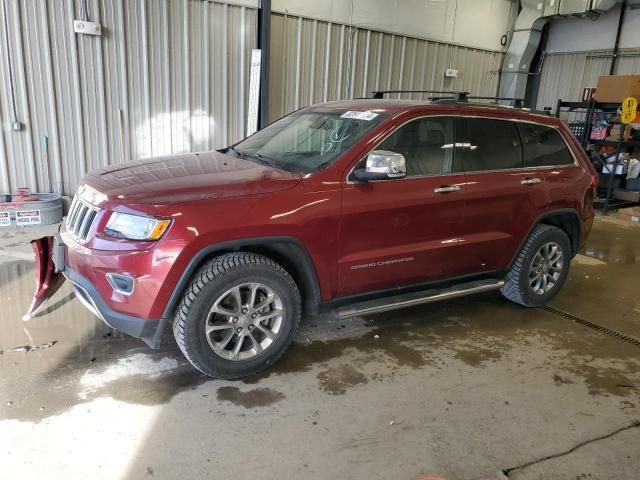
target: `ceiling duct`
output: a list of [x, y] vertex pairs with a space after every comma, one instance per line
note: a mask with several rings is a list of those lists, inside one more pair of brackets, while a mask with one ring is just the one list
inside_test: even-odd
[[530, 64], [538, 48], [541, 36], [542, 28], [549, 19], [544, 17], [544, 9], [545, 3], [538, 0], [520, 0], [522, 8], [517, 18], [509, 46], [504, 59], [500, 79], [499, 97], [524, 98]]
[[521, 9], [516, 22], [508, 49], [504, 58], [500, 76], [499, 97], [524, 98], [531, 64], [540, 42], [542, 29], [547, 22], [555, 16], [562, 15], [584, 16], [589, 13], [599, 13], [609, 10], [621, 1], [619, 0], [520, 0]]

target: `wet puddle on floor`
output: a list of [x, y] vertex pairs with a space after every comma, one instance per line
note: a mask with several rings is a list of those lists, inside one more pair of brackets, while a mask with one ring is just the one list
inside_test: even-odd
[[268, 406], [278, 402], [284, 399], [285, 395], [280, 392], [270, 388], [257, 388], [246, 391], [241, 391], [240, 388], [233, 386], [225, 386], [217, 388], [217, 400], [224, 402], [228, 402], [249, 409]]
[[[342, 395], [376, 381], [390, 381], [419, 369], [428, 370], [429, 375], [443, 375], [452, 368], [485, 368], [496, 362], [508, 362], [519, 368], [528, 369], [525, 358], [534, 358], [539, 368], [549, 369], [549, 383], [561, 388], [583, 383], [592, 395], [627, 396], [638, 393], [639, 348], [626, 345], [543, 311], [521, 308], [493, 293], [332, 324], [307, 323], [290, 349], [278, 363], [265, 372], [232, 385], [203, 377], [184, 360], [168, 331], [161, 351], [153, 351], [139, 341], [113, 331], [84, 309], [65, 284], [44, 311], [27, 323], [20, 320], [34, 291], [32, 262], [12, 260], [0, 263], [0, 379], [2, 386], [0, 417], [36, 421], [104, 396], [125, 402], [147, 405], [164, 404], [181, 392], [207, 385], [217, 403], [251, 409], [283, 402], [289, 391], [274, 389], [270, 382], [286, 375], [311, 373], [320, 395]], [[604, 315], [621, 328], [638, 328], [638, 315], [633, 268], [640, 244], [640, 227], [625, 228], [596, 223], [592, 236], [583, 253], [572, 267], [570, 279], [553, 305], [583, 316]], [[603, 290], [616, 289], [618, 302], [608, 307], [598, 295]], [[620, 287], [621, 277], [630, 287]]]

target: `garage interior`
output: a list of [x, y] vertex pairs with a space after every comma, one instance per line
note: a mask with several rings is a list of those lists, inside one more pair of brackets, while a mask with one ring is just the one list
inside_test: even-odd
[[[0, 236], [0, 478], [209, 478], [500, 479], [638, 479], [640, 475], [640, 302], [636, 285], [640, 255], [640, 117], [619, 123], [628, 96], [640, 100], [640, 2], [627, 0], [349, 0], [0, 0]], [[84, 175], [95, 169], [143, 158], [224, 148], [297, 109], [321, 102], [368, 97], [385, 89], [392, 98], [428, 100], [437, 92], [466, 92], [487, 102], [542, 111], [566, 121], [599, 171], [595, 221], [589, 239], [573, 260], [565, 286], [547, 306], [523, 309], [493, 292], [346, 320], [304, 319], [289, 350], [277, 365], [241, 381], [214, 380], [197, 372], [183, 357], [169, 328], [158, 351], [109, 327], [82, 306], [68, 283], [29, 321], [22, 320], [34, 292], [34, 255], [29, 241], [56, 232]], [[34, 202], [28, 211], [16, 212], [14, 202]]]

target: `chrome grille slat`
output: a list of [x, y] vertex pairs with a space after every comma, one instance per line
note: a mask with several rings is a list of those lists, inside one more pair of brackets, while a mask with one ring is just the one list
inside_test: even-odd
[[81, 208], [81, 203], [76, 197], [74, 200], [74, 205], [72, 205], [72, 211], [70, 211], [68, 218], [69, 221], [68, 224], [73, 224], [76, 216], [78, 213], [80, 206]]
[[66, 220], [67, 231], [76, 239], [82, 241], [86, 240], [93, 224], [96, 220], [99, 209], [96, 207], [83, 200], [77, 195], [76, 195], [70, 207], [69, 213]]
[[97, 214], [96, 210], [91, 209], [89, 213], [87, 214], [79, 233], [79, 234], [82, 239], [86, 239], [91, 226]]
[[80, 208], [76, 221], [74, 225], [73, 230], [74, 235], [78, 236], [81, 226], [89, 209], [86, 205], [82, 205]]
[[84, 223], [88, 217], [89, 207], [85, 205], [83, 205], [78, 216], [78, 219], [74, 227], [74, 234], [78, 236], [83, 227]]
[[68, 216], [67, 214], [67, 219], [70, 219], [73, 215], [78, 205], [78, 202], [76, 197], [74, 197], [69, 209]]

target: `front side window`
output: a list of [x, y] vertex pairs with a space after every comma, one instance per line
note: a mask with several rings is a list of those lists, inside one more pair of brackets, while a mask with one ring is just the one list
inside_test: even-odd
[[463, 160], [464, 170], [468, 172], [491, 171], [518, 168], [523, 167], [522, 144], [518, 130], [514, 122], [501, 120], [478, 118], [460, 119], [456, 134], [457, 149]]
[[263, 163], [285, 170], [306, 173], [314, 172], [328, 166], [357, 142], [366, 134], [388, 117], [384, 114], [368, 111], [351, 111], [327, 108], [315, 108], [311, 107], [295, 112], [275, 122], [224, 152]]
[[556, 129], [546, 126], [535, 124], [519, 123], [524, 145], [524, 163], [526, 167], [556, 166], [573, 164], [574, 160], [559, 132]]
[[401, 127], [388, 137], [378, 146], [376, 150], [384, 150], [402, 154], [405, 158], [407, 173], [407, 177], [428, 176], [453, 172], [454, 152], [454, 132], [453, 119], [449, 117], [426, 117], [409, 122]]

